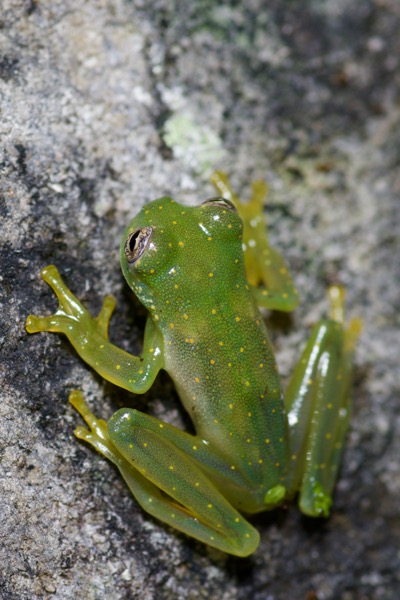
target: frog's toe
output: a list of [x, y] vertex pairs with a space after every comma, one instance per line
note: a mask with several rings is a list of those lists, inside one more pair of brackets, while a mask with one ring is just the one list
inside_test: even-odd
[[50, 332], [63, 333], [67, 335], [76, 329], [78, 323], [68, 315], [63, 314], [61, 310], [56, 313], [47, 317], [38, 317], [33, 315], [29, 315], [26, 321], [26, 329], [28, 333], [45, 332]]
[[314, 483], [312, 494], [306, 494], [300, 497], [300, 509], [305, 514], [312, 517], [328, 517], [332, 503], [332, 497], [324, 491], [319, 483]]
[[57, 280], [61, 278], [60, 274], [56, 266], [54, 265], [49, 265], [40, 270], [40, 274], [43, 280], [50, 285], [51, 284]]
[[38, 317], [33, 315], [29, 315], [26, 320], [25, 326], [27, 333], [34, 333], [38, 332], [47, 331], [50, 325], [50, 318], [46, 317]]
[[116, 306], [116, 300], [114, 296], [108, 295], [104, 298], [102, 307], [100, 312], [96, 319], [98, 326], [99, 330], [104, 337], [108, 338], [108, 332], [109, 322], [114, 311]]

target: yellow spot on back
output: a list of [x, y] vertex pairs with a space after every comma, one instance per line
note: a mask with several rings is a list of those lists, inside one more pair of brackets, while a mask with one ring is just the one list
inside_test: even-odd
[[170, 323], [169, 327], [172, 329], [174, 328], [174, 323]]
[[211, 359], [210, 362], [211, 365], [214, 365], [215, 364], [215, 360]]
[[208, 275], [211, 279], [214, 275], [211, 271]]
[[121, 367], [118, 363], [116, 366], [117, 371], [118, 370], [122, 369], [121, 368]]
[[195, 377], [195, 382], [197, 383], [201, 382], [200, 381], [199, 377]]
[[214, 316], [217, 312], [215, 308], [214, 307], [211, 311]]
[[179, 240], [178, 244], [181, 248], [182, 247], [184, 246], [184, 242], [180, 241]]

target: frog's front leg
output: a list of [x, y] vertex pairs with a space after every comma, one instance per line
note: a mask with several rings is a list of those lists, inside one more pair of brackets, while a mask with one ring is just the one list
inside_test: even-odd
[[288, 416], [290, 455], [290, 471], [287, 486], [292, 493], [299, 491], [299, 504], [301, 511], [310, 516], [328, 516], [331, 503], [331, 495], [340, 462], [344, 438], [347, 431], [350, 413], [350, 390], [352, 363], [355, 345], [361, 330], [361, 322], [356, 319], [351, 321], [345, 330], [344, 326], [343, 307], [344, 290], [336, 284], [329, 289], [331, 308], [330, 319], [323, 320], [315, 326], [300, 360], [294, 372], [286, 393], [286, 407]]
[[220, 194], [234, 203], [243, 222], [243, 244], [247, 279], [253, 290], [258, 306], [281, 311], [293, 311], [298, 304], [298, 294], [283, 258], [269, 243], [266, 231], [266, 222], [263, 212], [264, 201], [268, 190], [267, 184], [260, 180], [252, 182], [252, 192], [249, 202], [243, 203], [234, 193], [229, 183], [227, 175], [217, 170], [212, 176], [211, 181]]
[[146, 326], [143, 352], [141, 357], [134, 356], [120, 349], [108, 341], [108, 325], [115, 306], [115, 299], [111, 296], [107, 296], [104, 301], [103, 306], [97, 318], [93, 318], [66, 286], [55, 266], [51, 265], [41, 271], [42, 278], [54, 291], [59, 301], [59, 307], [55, 314], [48, 317], [40, 317], [29, 315], [26, 322], [26, 328], [29, 333], [46, 331], [62, 333], [66, 335], [80, 356], [103, 377], [119, 386], [136, 393], [142, 393], [148, 390], [152, 384], [158, 372], [163, 367], [163, 346], [161, 337], [149, 319]]
[[[190, 456], [183, 452], [174, 444], [173, 427], [133, 409], [122, 409], [113, 415], [107, 424], [103, 420], [99, 420], [90, 412], [80, 392], [75, 391], [70, 394], [70, 401], [89, 425], [90, 431], [82, 427], [77, 428], [75, 434], [89, 443], [117, 466], [134, 496], [143, 509], [173, 527], [203, 542], [226, 552], [239, 556], [247, 556], [254, 552], [259, 542], [259, 534], [226, 500]], [[176, 430], [177, 436], [188, 435]]]

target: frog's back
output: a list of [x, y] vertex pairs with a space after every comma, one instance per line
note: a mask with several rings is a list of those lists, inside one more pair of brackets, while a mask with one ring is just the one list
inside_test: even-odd
[[269, 432], [282, 430], [282, 393], [276, 366], [266, 328], [245, 281], [224, 289], [223, 295], [205, 294], [201, 313], [194, 303], [186, 307], [186, 316], [181, 323], [170, 323], [164, 333], [165, 349], [165, 367], [175, 382], [181, 399], [195, 426], [196, 432], [215, 446], [225, 449], [229, 446], [233, 436], [242, 436], [250, 455], [252, 436], [255, 443], [260, 437], [261, 430], [265, 429], [265, 440]]

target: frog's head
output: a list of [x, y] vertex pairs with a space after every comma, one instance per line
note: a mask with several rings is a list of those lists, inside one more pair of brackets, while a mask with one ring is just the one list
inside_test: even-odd
[[[193, 298], [199, 293], [217, 293], [217, 287], [229, 285], [236, 280], [238, 268], [244, 274], [242, 245], [242, 222], [233, 203], [223, 198], [213, 198], [196, 207], [182, 206], [167, 196], [146, 204], [125, 230], [121, 244], [121, 264], [124, 275], [133, 291], [146, 306], [156, 303], [158, 297], [166, 301], [173, 295], [176, 301], [179, 292], [180, 298]], [[211, 279], [214, 284], [209, 291]]]

